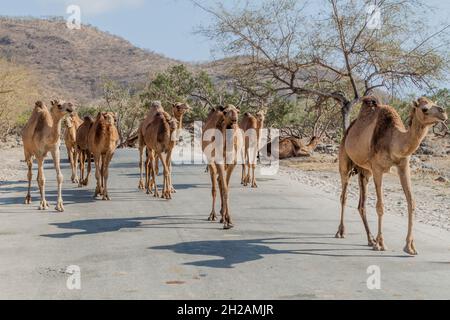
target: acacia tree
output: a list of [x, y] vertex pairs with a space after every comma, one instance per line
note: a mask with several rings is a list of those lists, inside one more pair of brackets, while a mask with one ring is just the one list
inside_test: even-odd
[[[211, 14], [215, 21], [211, 25], [202, 27], [197, 31], [215, 41], [226, 56], [238, 56], [233, 60], [234, 66], [231, 76], [250, 79], [260, 88], [271, 88], [280, 94], [287, 94], [308, 97], [320, 97], [337, 101], [341, 109], [344, 129], [349, 126], [351, 110], [359, 101], [361, 97], [377, 89], [392, 93], [397, 93], [412, 87], [423, 89], [428, 88], [448, 74], [448, 52], [446, 48], [448, 40], [445, 36], [448, 25], [432, 33], [423, 18], [428, 9], [419, 1], [389, 0], [374, 1], [366, 0], [326, 0], [314, 1], [314, 7], [323, 9], [311, 14], [312, 9], [295, 0], [267, 0], [258, 6], [250, 3], [230, 9], [219, 3], [211, 8], [193, 0], [197, 5]], [[381, 14], [382, 22], [380, 29], [370, 26], [371, 13], [367, 13], [367, 7], [374, 3]]]
[[119, 137], [119, 147], [125, 146], [135, 133], [138, 127], [140, 121], [144, 114], [144, 110], [137, 94], [132, 94], [131, 88], [123, 86], [116, 82], [109, 80], [104, 83], [103, 90], [103, 97], [105, 104], [104, 109], [116, 113], [117, 117], [117, 126]]

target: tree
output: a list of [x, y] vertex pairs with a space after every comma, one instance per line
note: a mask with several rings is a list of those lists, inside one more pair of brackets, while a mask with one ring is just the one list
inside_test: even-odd
[[120, 141], [119, 146], [120, 147], [126, 146], [128, 142], [136, 132], [140, 121], [143, 117], [145, 111], [141, 103], [137, 94], [132, 94], [131, 88], [123, 86], [113, 81], [109, 80], [104, 83], [103, 96], [105, 102], [105, 106], [103, 109], [116, 113], [117, 117], [117, 127]]
[[15, 128], [17, 121], [21, 119], [22, 113], [33, 105], [34, 105], [34, 101], [37, 97], [38, 89], [32, 75], [23, 67], [7, 61], [3, 59], [0, 59], [0, 136], [3, 137], [10, 133]]
[[429, 88], [436, 82], [448, 75], [448, 57], [446, 31], [450, 27], [447, 25], [436, 32], [431, 32], [423, 18], [429, 11], [420, 1], [382, 0], [375, 3], [382, 16], [382, 25], [380, 29], [370, 27], [371, 14], [366, 11], [374, 1], [364, 0], [321, 0], [319, 6], [315, 0], [314, 6], [323, 8], [314, 16], [306, 14], [312, 10], [296, 0], [264, 0], [260, 6], [252, 5], [248, 2], [242, 6], [229, 9], [220, 3], [210, 8], [194, 0], [197, 5], [211, 14], [214, 19], [213, 24], [201, 27], [198, 31], [210, 39], [215, 40], [226, 56], [236, 56], [232, 76], [256, 80], [259, 89], [269, 87], [283, 95], [294, 95], [309, 98], [320, 97], [338, 102], [341, 109], [344, 129], [349, 126], [351, 111], [361, 97], [378, 89], [391, 93], [398, 93], [413, 87], [421, 89]]

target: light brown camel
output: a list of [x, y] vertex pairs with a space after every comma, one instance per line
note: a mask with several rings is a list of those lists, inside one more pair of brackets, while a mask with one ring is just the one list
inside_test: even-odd
[[[93, 124], [95, 120], [90, 116], [85, 116], [83, 122], [79, 127], [77, 131], [76, 137], [76, 141], [78, 156], [80, 160], [80, 168], [79, 187], [86, 186], [88, 185], [91, 172], [91, 160], [92, 156], [89, 150], [88, 141], [89, 131]], [[86, 176], [85, 175], [85, 170], [86, 160], [88, 165]]]
[[25, 199], [25, 204], [31, 204], [31, 196], [30, 192], [32, 175], [32, 167], [33, 157], [37, 158], [38, 166], [38, 175], [37, 179], [40, 191], [41, 199], [39, 209], [44, 210], [48, 208], [45, 192], [44, 160], [48, 152], [52, 152], [51, 153], [56, 171], [58, 194], [57, 204], [55, 209], [60, 212], [64, 211], [62, 195], [62, 187], [63, 177], [60, 167], [60, 153], [59, 149], [60, 145], [61, 123], [64, 116], [73, 112], [73, 107], [72, 103], [59, 100], [51, 100], [51, 107], [49, 111], [45, 104], [40, 101], [36, 102], [33, 112], [22, 132], [25, 160], [28, 167], [28, 192]]
[[110, 112], [100, 112], [97, 116], [95, 121], [89, 130], [88, 143], [88, 149], [92, 154], [94, 158], [95, 168], [95, 175], [97, 182], [94, 198], [101, 194], [103, 200], [110, 200], [108, 189], [109, 165], [110, 163], [119, 140], [119, 137], [117, 129], [115, 125], [116, 117], [114, 113]]
[[208, 219], [210, 221], [216, 221], [215, 205], [216, 195], [216, 181], [218, 182], [221, 199], [221, 222], [225, 230], [233, 227], [231, 216], [229, 209], [229, 182], [237, 161], [238, 152], [243, 139], [237, 123], [239, 114], [239, 109], [231, 104], [225, 107], [221, 106], [216, 107], [211, 110], [203, 127], [202, 142], [202, 149], [207, 159], [208, 166], [212, 185], [211, 191], [212, 195], [212, 209]]
[[64, 135], [64, 139], [71, 168], [72, 172], [71, 179], [72, 183], [78, 183], [79, 179], [77, 173], [78, 159], [78, 155], [76, 143], [76, 138], [77, 130], [83, 121], [81, 120], [76, 112], [72, 112], [72, 113], [65, 117], [66, 129]]
[[255, 188], [257, 187], [255, 173], [257, 157], [259, 149], [261, 133], [263, 128], [266, 112], [265, 110], [259, 110], [254, 116], [248, 112], [245, 113], [239, 125], [240, 129], [243, 131], [244, 139], [243, 153], [242, 161], [243, 161], [242, 165], [241, 184], [247, 186], [251, 181], [251, 187]]
[[[415, 152], [426, 135], [430, 127], [439, 122], [447, 120], [445, 110], [426, 98], [422, 97], [415, 101], [410, 115], [409, 128], [406, 129], [399, 115], [395, 109], [389, 106], [381, 104], [377, 98], [371, 96], [363, 98], [361, 110], [357, 118], [348, 129], [342, 142], [339, 155], [339, 168], [342, 186], [340, 223], [336, 237], [343, 238], [345, 233], [344, 222], [344, 210], [346, 202], [348, 182], [352, 174], [358, 174], [360, 191], [359, 211], [367, 234], [368, 244], [376, 250], [386, 251], [382, 232], [384, 208], [383, 201], [383, 191], [382, 184], [383, 174], [389, 171], [392, 166], [396, 166], [408, 205], [408, 228], [406, 240], [405, 252], [412, 255], [417, 255], [413, 237], [413, 218], [415, 205], [411, 189], [410, 166], [410, 156]], [[378, 233], [375, 240], [372, 235], [367, 222], [365, 205], [367, 194], [367, 185], [371, 176], [373, 176], [377, 195], [376, 209], [378, 217]]]
[[308, 144], [305, 144], [301, 139], [293, 137], [289, 137], [280, 139], [279, 144], [279, 159], [284, 159], [294, 157], [307, 157], [311, 155], [311, 153], [317, 146], [320, 142], [320, 138], [314, 135], [310, 140]]
[[[146, 187], [148, 188], [147, 193], [151, 193], [151, 188], [154, 187], [154, 196], [159, 198], [159, 193], [156, 181], [156, 176], [158, 163], [158, 159], [160, 160], [163, 166], [163, 188], [161, 197], [167, 199], [171, 199], [170, 161], [172, 150], [176, 143], [175, 139], [176, 131], [178, 128], [178, 121], [165, 112], [159, 112], [155, 114], [152, 122], [150, 122], [145, 130], [144, 140], [147, 147], [146, 176]], [[149, 176], [151, 173], [151, 179]]]

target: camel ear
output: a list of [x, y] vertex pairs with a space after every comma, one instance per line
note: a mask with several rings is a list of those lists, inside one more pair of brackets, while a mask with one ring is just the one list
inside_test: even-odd
[[419, 106], [419, 105], [418, 101], [414, 100], [412, 103], [414, 108], [418, 108]]
[[226, 108], [222, 105], [217, 106], [217, 109], [215, 110], [222, 111], [222, 113], [225, 109]]
[[35, 106], [37, 108], [43, 109], [41, 108], [43, 108], [43, 104], [42, 101], [36, 101]]
[[51, 105], [53, 106], [58, 102], [56, 100], [51, 100]]

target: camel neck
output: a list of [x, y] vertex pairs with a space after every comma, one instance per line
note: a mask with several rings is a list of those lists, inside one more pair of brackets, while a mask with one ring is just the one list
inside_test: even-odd
[[62, 119], [61, 117], [57, 117], [53, 114], [51, 114], [52, 120], [51, 136], [50, 138], [53, 143], [56, 143], [60, 137], [61, 129], [61, 125]]
[[428, 132], [429, 126], [424, 125], [418, 121], [415, 115], [412, 120], [412, 123], [409, 129], [405, 132], [401, 132], [398, 146], [400, 150], [399, 154], [405, 157], [409, 156], [415, 152], [418, 148], [420, 144], [427, 134]]

